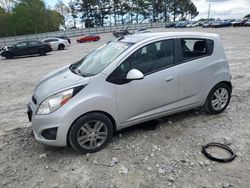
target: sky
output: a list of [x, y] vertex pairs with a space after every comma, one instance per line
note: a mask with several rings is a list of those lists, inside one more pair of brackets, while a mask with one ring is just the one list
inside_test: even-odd
[[208, 17], [208, 13], [209, 1], [211, 4], [211, 9], [210, 14], [212, 17], [213, 18], [219, 18], [223, 19], [230, 18], [243, 18], [245, 15], [250, 14], [250, 0], [192, 0], [193, 2], [196, 6], [200, 14], [199, 14], [197, 18], [206, 18]]
[[[195, 5], [196, 5], [198, 10], [200, 14], [198, 15], [196, 19], [203, 18], [207, 18], [208, 16], [208, 12], [209, 2], [211, 2], [211, 14], [212, 18], [219, 18], [223, 19], [230, 18], [241, 18], [250, 13], [250, 0], [192, 0]], [[51, 6], [52, 7], [56, 4], [57, 0], [44, 0], [46, 4]], [[63, 0], [63, 2], [67, 3], [71, 0]]]

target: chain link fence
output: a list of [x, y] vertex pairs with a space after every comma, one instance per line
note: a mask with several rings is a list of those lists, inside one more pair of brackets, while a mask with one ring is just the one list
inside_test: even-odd
[[155, 23], [146, 23], [136, 24], [124, 25], [110, 26], [104, 27], [86, 28], [77, 30], [61, 31], [52, 32], [35, 34], [28, 35], [16, 36], [0, 38], [0, 48], [3, 46], [10, 45], [25, 40], [41, 40], [45, 38], [52, 37], [60, 36], [65, 35], [69, 37], [75, 37], [80, 36], [84, 34], [98, 34], [111, 32], [115, 30], [118, 30], [127, 28], [129, 25], [129, 30], [134, 30], [144, 28], [157, 28], [164, 27], [165, 25], [165, 23], [161, 22], [157, 22]]

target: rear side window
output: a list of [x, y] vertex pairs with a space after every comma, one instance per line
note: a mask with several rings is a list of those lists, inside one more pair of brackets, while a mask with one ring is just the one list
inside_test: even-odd
[[213, 46], [213, 41], [208, 39], [181, 39], [181, 45], [182, 51], [183, 61], [187, 61], [188, 60], [200, 58], [206, 56], [208, 56], [212, 54], [214, 45]]
[[43, 41], [46, 42], [46, 43], [59, 41], [59, 39], [47, 39]]
[[50, 42], [55, 42], [59, 41], [59, 39], [51, 39]]
[[29, 44], [29, 46], [39, 45], [40, 43], [36, 41], [30, 41]]

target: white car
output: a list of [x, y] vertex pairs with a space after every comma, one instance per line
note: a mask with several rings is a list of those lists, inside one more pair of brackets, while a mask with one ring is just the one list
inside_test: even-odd
[[66, 40], [58, 38], [45, 38], [47, 39], [43, 39], [42, 42], [48, 43], [50, 44], [52, 49], [55, 50], [64, 50], [65, 48], [70, 46], [69, 42]]

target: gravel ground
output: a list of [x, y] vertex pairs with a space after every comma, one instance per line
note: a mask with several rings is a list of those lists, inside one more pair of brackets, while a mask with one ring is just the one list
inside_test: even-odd
[[[116, 134], [112, 143], [102, 151], [88, 155], [80, 155], [71, 148], [57, 148], [46, 146], [36, 142], [31, 134], [31, 128], [26, 115], [26, 104], [36, 83], [45, 75], [53, 70], [75, 62], [89, 52], [113, 38], [111, 34], [103, 34], [99, 42], [80, 44], [73, 43], [69, 50], [61, 51], [55, 51], [44, 57], [31, 57], [8, 60], [0, 59], [0, 181], [0, 187], [53, 187], [114, 188], [156, 188], [160, 187], [193, 188], [226, 188], [235, 187], [246, 188], [250, 187], [250, 130], [249, 126], [250, 114], [250, 28], [234, 28], [208, 29], [197, 28], [179, 30], [213, 32], [221, 35], [233, 77], [232, 81], [234, 88], [231, 102], [227, 110], [219, 115], [207, 115], [203, 111], [196, 109], [164, 118], [157, 122], [153, 121], [126, 129]], [[226, 142], [239, 156], [232, 162], [226, 164], [209, 161], [201, 153], [201, 146], [211, 141]], [[165, 29], [154, 29], [158, 31], [165, 31]]]

